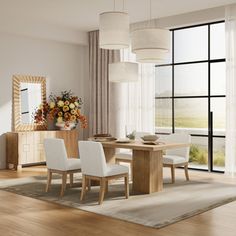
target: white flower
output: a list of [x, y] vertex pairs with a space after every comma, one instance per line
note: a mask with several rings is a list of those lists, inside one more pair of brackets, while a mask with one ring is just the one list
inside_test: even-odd
[[79, 103], [78, 102], [74, 102], [75, 106], [78, 107], [79, 105]]
[[50, 102], [50, 109], [53, 109], [55, 106], [55, 102]]
[[60, 101], [59, 100], [57, 104], [59, 107], [63, 107], [64, 106], [64, 102], [61, 100]]
[[76, 108], [75, 107], [75, 104], [72, 103], [68, 106], [72, 109]]
[[57, 120], [58, 123], [62, 123], [63, 122], [63, 118], [62, 117], [58, 117]]

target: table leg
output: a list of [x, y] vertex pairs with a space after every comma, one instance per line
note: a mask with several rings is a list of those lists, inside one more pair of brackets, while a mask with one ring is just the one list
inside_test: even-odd
[[133, 150], [133, 192], [136, 193], [145, 193], [147, 194], [160, 191], [163, 189], [163, 174], [162, 151], [151, 151]]
[[115, 164], [115, 148], [111, 148], [103, 147], [106, 159], [106, 163], [109, 164]]

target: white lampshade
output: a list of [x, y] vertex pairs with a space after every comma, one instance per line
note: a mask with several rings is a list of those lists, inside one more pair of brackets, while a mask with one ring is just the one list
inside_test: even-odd
[[119, 62], [117, 63], [113, 63], [109, 64], [109, 81], [112, 82], [134, 82], [138, 81], [138, 63], [126, 62]]
[[129, 16], [127, 13], [123, 12], [118, 12], [114, 11], [112, 12], [105, 12], [100, 14], [99, 19], [99, 42], [100, 48], [107, 49], [119, 49], [128, 48], [130, 43], [129, 32]]
[[145, 63], [145, 62], [150, 63], [155, 63], [159, 62], [163, 60], [167, 57], [169, 51], [170, 45], [170, 35], [169, 31], [165, 29], [155, 28], [145, 28], [147, 29], [142, 29], [136, 30], [131, 33], [131, 40], [132, 52], [136, 54], [136, 59], [138, 62]]

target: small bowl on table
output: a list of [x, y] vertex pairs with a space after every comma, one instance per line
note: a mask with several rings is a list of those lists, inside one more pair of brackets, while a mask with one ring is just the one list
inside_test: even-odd
[[142, 140], [146, 142], [148, 141], [149, 142], [154, 142], [158, 140], [160, 138], [156, 135], [143, 135], [145, 136], [141, 137]]

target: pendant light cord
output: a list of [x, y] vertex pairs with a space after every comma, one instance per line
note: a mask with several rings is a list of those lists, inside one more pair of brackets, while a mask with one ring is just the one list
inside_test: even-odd
[[[125, 0], [123, 0], [122, 9], [123, 13], [125, 10]], [[114, 0], [113, 11], [116, 11], [116, 0]]]
[[149, 3], [150, 3], [149, 6], [149, 27], [151, 27], [152, 15], [152, 0], [150, 0]]

